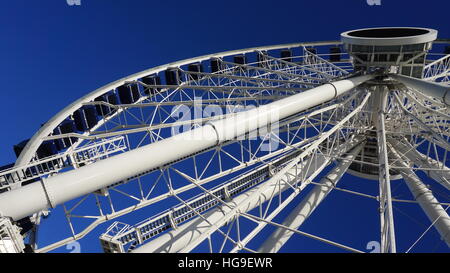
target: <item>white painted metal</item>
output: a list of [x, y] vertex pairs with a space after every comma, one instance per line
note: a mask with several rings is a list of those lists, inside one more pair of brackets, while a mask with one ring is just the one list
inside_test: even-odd
[[[370, 93], [365, 96], [362, 103], [353, 111], [331, 129], [325, 133], [317, 140], [296, 158], [266, 182], [239, 196], [233, 199], [231, 206], [225, 206], [207, 213], [205, 217], [187, 223], [179, 227], [175, 230], [160, 236], [154, 240], [135, 250], [137, 252], [187, 252], [191, 250], [201, 242], [209, 235], [235, 216], [240, 212], [244, 211], [248, 211], [254, 208], [259, 204], [263, 203], [270, 197], [272, 192], [282, 192], [292, 186], [290, 176], [294, 176], [294, 184], [298, 174], [300, 174], [303, 167], [309, 165], [309, 161], [313, 159], [314, 163], [320, 165], [320, 168], [310, 169], [306, 169], [308, 181], [302, 181], [302, 187], [306, 186], [313, 178], [310, 176], [317, 175], [332, 159], [317, 154], [316, 158], [306, 158], [325, 140], [335, 132], [352, 117], [361, 111], [370, 97]], [[357, 137], [344, 145], [339, 146], [332, 153], [341, 155], [363, 140]], [[287, 180], [281, 180], [282, 176], [286, 176]], [[177, 241], [172, 239], [177, 237]]]
[[119, 155], [70, 171], [51, 177], [42, 180], [42, 183], [33, 183], [5, 193], [0, 196], [0, 206], [2, 215], [11, 217], [18, 220], [35, 212], [45, 209], [50, 208], [67, 201], [95, 191], [110, 185], [151, 170], [217, 144], [217, 134], [212, 126], [205, 126], [195, 130], [199, 138], [189, 132], [169, 139], [165, 139]]
[[448, 106], [450, 103], [450, 86], [432, 82], [425, 81], [423, 80], [405, 76], [396, 74], [392, 74], [391, 77], [398, 81], [415, 90], [433, 98], [435, 98], [443, 102]]
[[21, 187], [21, 183], [35, 179], [38, 179], [43, 176], [60, 170], [69, 167], [77, 168], [81, 165], [90, 164], [102, 158], [107, 157], [112, 154], [125, 151], [127, 147], [123, 136], [119, 136], [92, 143], [81, 148], [67, 151], [41, 160], [37, 160], [23, 166], [11, 168], [0, 172], [0, 181], [5, 181], [0, 184], [0, 189], [14, 189]]
[[[46, 252], [83, 237], [99, 224], [155, 203], [175, 198], [188, 207], [196, 200], [191, 198], [184, 200], [178, 194], [200, 188], [205, 199], [215, 197], [216, 202], [206, 210], [192, 209], [188, 212], [169, 210], [147, 219], [157, 219], [147, 231], [139, 224], [130, 227], [138, 227], [136, 241], [108, 240], [122, 252], [130, 251], [140, 244], [153, 240], [144, 249], [156, 252], [190, 252], [207, 239], [212, 252], [212, 234], [219, 233], [225, 235], [219, 227], [226, 225], [231, 228], [236, 225], [237, 239], [225, 236], [223, 241], [234, 244], [232, 252], [243, 251], [255, 252], [246, 246], [267, 225], [274, 225], [283, 236], [282, 240], [269, 239], [277, 251], [290, 235], [297, 233], [354, 252], [360, 251], [327, 239], [296, 230], [333, 187], [329, 180], [323, 181], [303, 200], [300, 215], [292, 211], [291, 218], [281, 225], [272, 221], [311, 182], [333, 159], [340, 158], [345, 151], [367, 138], [367, 143], [358, 158], [345, 156], [353, 165], [348, 171], [376, 176], [379, 164], [380, 182], [381, 241], [384, 252], [395, 252], [395, 237], [392, 210], [392, 200], [389, 181], [402, 175], [417, 201], [402, 200], [411, 203], [420, 204], [443, 238], [448, 239], [448, 216], [438, 202], [415, 175], [412, 168], [423, 171], [449, 190], [450, 172], [446, 164], [448, 146], [448, 90], [442, 85], [425, 83], [424, 80], [447, 82], [448, 62], [447, 56], [431, 63], [425, 56], [438, 32], [428, 29], [415, 29], [419, 35], [392, 37], [362, 37], [350, 32], [341, 34], [343, 43], [357, 45], [348, 48], [355, 70], [362, 69], [358, 64], [358, 49], [369, 52], [368, 65], [362, 71], [375, 71], [413, 75], [413, 68], [424, 67], [423, 80], [397, 75], [382, 74], [405, 84], [406, 88], [381, 77], [366, 76], [330, 83], [326, 82], [347, 76], [352, 67], [346, 65], [349, 60], [327, 62], [320, 47], [315, 54], [315, 46], [337, 46], [340, 42], [315, 42], [252, 48], [207, 55], [157, 67], [126, 77], [96, 90], [71, 104], [42, 126], [28, 143], [13, 169], [0, 174], [0, 214], [18, 219], [89, 193], [114, 191], [134, 200], [129, 207], [116, 210], [116, 196], [101, 196], [94, 194], [95, 200], [86, 195], [74, 206], [65, 203], [64, 210], [72, 232], [71, 237], [40, 248], [35, 245], [35, 252]], [[43, 141], [73, 137], [79, 139], [64, 153], [72, 153], [80, 144], [119, 135], [126, 139], [130, 152], [79, 168], [65, 173], [59, 169], [33, 175], [47, 179], [27, 185], [21, 180], [10, 182], [11, 176], [21, 172], [27, 180], [29, 165], [42, 163], [33, 156]], [[165, 132], [175, 125], [191, 124], [191, 120], [172, 122], [167, 113], [158, 112], [160, 107], [189, 105], [193, 109], [197, 102], [189, 96], [200, 93], [203, 106], [217, 104], [223, 108], [255, 103], [262, 106], [246, 112], [195, 119], [195, 123], [204, 126], [190, 132], [167, 138]], [[229, 155], [238, 165], [223, 169], [222, 158], [227, 153], [224, 149], [236, 144], [242, 151], [247, 149], [240, 138], [281, 120], [284, 127], [280, 132], [288, 135], [275, 135], [284, 147], [257, 157], [258, 148], [253, 147], [249, 139], [248, 161], [243, 153]], [[107, 106], [117, 110], [113, 115], [103, 116], [91, 130], [67, 135], [52, 135], [53, 130], [76, 110], [85, 105]], [[250, 171], [259, 169], [252, 164], [260, 162], [267, 172], [247, 188], [245, 184], [231, 195], [226, 189], [222, 195], [214, 195], [216, 188], [209, 183], [242, 169]], [[119, 92], [116, 88], [127, 83], [139, 84], [140, 99], [136, 103], [111, 105], [93, 100], [112, 90], [116, 96]], [[179, 69], [185, 79], [174, 85], [156, 85], [158, 89], [144, 90], [150, 86], [140, 81], [141, 77], [163, 72], [170, 67]], [[150, 172], [168, 176], [168, 191], [152, 195], [152, 187], [147, 194], [145, 176]], [[212, 57], [221, 58], [220, 72], [187, 72], [184, 66], [197, 62], [205, 63]], [[321, 104], [331, 100], [369, 78], [372, 80], [335, 108]], [[282, 55], [278, 50], [299, 46], [303, 52], [287, 61], [267, 54], [266, 50]], [[245, 218], [255, 221], [257, 225], [242, 241], [239, 223]], [[378, 90], [371, 88], [387, 84], [392, 91], [390, 109], [384, 109], [385, 99]], [[258, 53], [258, 63], [237, 64], [230, 59], [238, 53], [251, 58]], [[86, 200], [88, 206], [98, 205], [99, 212], [88, 215], [73, 210]], [[95, 220], [80, 232], [71, 223], [77, 217]], [[198, 158], [216, 150], [205, 168], [197, 172]], [[381, 46], [390, 46], [399, 52], [387, 52], [388, 64], [382, 63], [387, 47], [377, 56], [370, 54]], [[215, 154], [218, 158], [219, 168], [213, 170], [214, 174], [203, 176]], [[179, 187], [172, 187], [170, 173], [175, 173], [185, 179]], [[386, 143], [392, 144], [399, 153], [396, 163], [387, 151]], [[179, 166], [192, 161], [195, 172], [194, 176]], [[307, 109], [308, 116], [297, 125], [298, 113]], [[429, 146], [425, 155], [416, 149], [426, 141]], [[404, 54], [414, 47], [421, 51], [411, 58]], [[359, 113], [360, 119], [348, 119], [348, 110]], [[373, 101], [361, 112], [361, 101], [364, 106], [369, 96]], [[260, 217], [253, 216], [250, 210], [258, 207]], [[129, 188], [138, 184], [140, 193], [136, 194]], [[100, 204], [107, 201], [111, 209], [104, 210]], [[307, 203], [315, 192], [314, 207]], [[272, 164], [277, 158], [283, 161], [280, 167]], [[15, 243], [7, 242], [7, 246], [20, 246], [21, 240]], [[342, 147], [338, 135], [347, 141]], [[380, 153], [373, 152], [378, 141]], [[285, 151], [294, 151], [295, 160]], [[306, 176], [296, 176], [306, 168]], [[337, 188], [344, 191], [367, 196], [361, 193]], [[342, 176], [344, 169], [333, 170]], [[28, 234], [29, 242], [33, 245], [33, 236]], [[404, 64], [412, 71], [401, 70]], [[309, 86], [323, 85], [308, 91]], [[379, 141], [374, 140], [376, 128]], [[405, 165], [408, 161], [413, 162], [415, 166]], [[357, 99], [361, 94], [367, 94], [363, 99]], [[158, 114], [161, 120], [151, 118]], [[417, 46], [402, 47], [411, 43]], [[127, 117], [136, 119], [129, 123]], [[265, 203], [268, 209], [262, 212]], [[293, 132], [293, 143], [289, 133]], [[142, 141], [134, 141], [135, 136]]]
[[446, 211], [439, 202], [434, 196], [432, 192], [420, 179], [409, 167], [410, 167], [407, 163], [402, 160], [399, 155], [395, 150], [395, 148], [391, 146], [390, 148], [394, 156], [398, 161], [397, 165], [401, 167], [406, 167], [399, 170], [403, 178], [411, 192], [414, 197], [414, 199], [418, 201], [421, 207], [429, 219], [431, 223], [434, 223], [434, 226], [441, 236], [442, 240], [444, 240], [450, 248], [450, 217]]
[[[362, 146], [360, 145], [347, 154], [328, 174], [321, 179], [318, 185], [315, 185], [313, 189], [304, 197], [299, 205], [293, 209], [283, 222], [282, 225], [296, 230], [302, 225], [320, 204], [324, 200], [337, 184], [357, 155], [360, 153]], [[258, 250], [258, 252], [265, 253], [277, 253], [283, 245], [289, 240], [294, 233], [284, 228], [280, 227], [275, 230], [261, 246]]]
[[381, 239], [381, 252], [385, 252], [396, 253], [395, 229], [394, 226], [392, 202], [390, 178], [389, 157], [388, 159], [387, 147], [385, 123], [385, 112], [387, 108], [387, 104], [388, 94], [386, 86], [378, 86], [375, 91], [377, 96], [379, 96], [380, 103], [378, 108], [372, 110], [378, 112], [376, 125], [377, 133], [379, 167], [379, 184], [380, 194], [379, 198], [380, 205]]
[[0, 253], [22, 253], [25, 247], [20, 231], [19, 227], [11, 223], [10, 219], [4, 217], [0, 217]]
[[[241, 212], [246, 212], [269, 200], [270, 196], [275, 195], [290, 188], [296, 183], [298, 179], [297, 175], [306, 172], [306, 176], [310, 182], [331, 160], [322, 155], [299, 162], [299, 158], [303, 158], [308, 154], [306, 150], [297, 158], [281, 170], [270, 179], [262, 184], [238, 196], [228, 203], [228, 206], [223, 206], [205, 214], [203, 218], [198, 218], [179, 227], [175, 230], [171, 231], [156, 238], [150, 242], [138, 248], [132, 252], [139, 253], [170, 252], [188, 252], [204, 240], [208, 234], [210, 234], [235, 217]], [[338, 154], [342, 154], [360, 142], [360, 139], [356, 139], [339, 147], [335, 152]], [[308, 184], [308, 181], [303, 181], [302, 186], [297, 190], [301, 191]], [[321, 168], [307, 168], [313, 162]]]
[[93, 91], [69, 105], [44, 124], [39, 130], [30, 140], [27, 144], [17, 160], [14, 166], [22, 166], [29, 163], [37, 149], [42, 142], [44, 138], [51, 134], [54, 129], [63, 121], [75, 111], [81, 107], [84, 103], [92, 101], [99, 96], [122, 85], [127, 82], [135, 81], [145, 76], [165, 71], [167, 69], [173, 67], [178, 67], [192, 63], [204, 61], [208, 60], [214, 57], [216, 58], [235, 55], [236, 54], [243, 54], [258, 51], [264, 51], [285, 48], [291, 48], [301, 46], [315, 46], [333, 44], [340, 44], [340, 41], [323, 41], [325, 42], [303, 43], [295, 43], [279, 45], [256, 47], [245, 49], [235, 50], [205, 55], [171, 63], [148, 69], [123, 78], [108, 84]]
[[218, 134], [220, 142], [232, 139], [245, 133], [282, 119], [319, 104], [330, 100], [350, 90], [364, 82], [374, 77], [373, 75], [366, 75], [326, 84], [312, 89], [259, 107], [249, 111], [232, 114], [231, 117], [211, 122]]
[[433, 179], [439, 183], [444, 187], [450, 191], [450, 169], [434, 159], [427, 156], [423, 154], [418, 151], [408, 143], [405, 139], [401, 140], [394, 139], [390, 138], [389, 142], [393, 147], [410, 161], [414, 163], [417, 167], [425, 169], [424, 171], [429, 177]]
[[448, 85], [450, 74], [450, 54], [449, 54], [429, 64], [424, 67], [423, 76], [422, 74], [424, 80], [430, 81], [434, 81], [442, 77], [442, 81], [447, 83]]
[[75, 170], [42, 180], [42, 183], [34, 183], [0, 195], [0, 214], [16, 219], [20, 219], [31, 214], [57, 205], [134, 176], [141, 174], [200, 151], [277, 121], [321, 103], [328, 101], [350, 90], [373, 77], [371, 74], [329, 83], [248, 111], [232, 114], [224, 119], [211, 122], [205, 126], [165, 139]]
[[425, 28], [398, 27], [393, 28], [395, 29], [410, 30], [417, 30], [425, 32], [422, 34], [408, 36], [388, 37], [367, 37], [355, 36], [356, 32], [364, 31], [368, 31], [388, 29], [392, 29], [392, 27], [382, 27], [378, 28], [369, 28], [347, 31], [341, 34], [341, 39], [343, 43], [348, 44], [380, 46], [406, 45], [428, 43], [436, 40], [437, 36], [437, 31], [433, 29]]

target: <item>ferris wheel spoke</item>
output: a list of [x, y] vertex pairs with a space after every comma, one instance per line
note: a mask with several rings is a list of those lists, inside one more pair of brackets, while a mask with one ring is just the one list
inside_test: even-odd
[[333, 78], [341, 74], [348, 74], [348, 72], [332, 64], [321, 58], [316, 59], [322, 61], [327, 64], [336, 69], [340, 73], [336, 73], [330, 74], [329, 72], [331, 71], [325, 71], [325, 72], [310, 66], [311, 65], [307, 62], [303, 62], [306, 64], [299, 64], [280, 59], [275, 58], [271, 56], [268, 56], [269, 59], [275, 62], [281, 67], [283, 67], [289, 69], [300, 70], [301, 72], [300, 74], [308, 75], [310, 73], [316, 73], [324, 78]]
[[[309, 88], [301, 87], [293, 87], [287, 88], [282, 85], [276, 86], [251, 86], [237, 85], [233, 86], [229, 85], [225, 86], [224, 85], [218, 86], [209, 85], [211, 86], [202, 85], [204, 86], [184, 86], [181, 88], [186, 89], [208, 90], [210, 91], [214, 90], [219, 92], [223, 92], [225, 90], [236, 90], [234, 89], [243, 90], [259, 90], [257, 91], [266, 90], [270, 90], [288, 92], [290, 93], [303, 91]], [[180, 87], [180, 86], [159, 85], [158, 87], [172, 89], [179, 91]]]
[[380, 226], [381, 238], [381, 252], [385, 253], [387, 252], [392, 253], [396, 253], [396, 241], [394, 224], [392, 203], [389, 162], [388, 157], [387, 144], [385, 128], [385, 114], [388, 102], [388, 94], [386, 88], [382, 87], [377, 87], [377, 91], [376, 94], [380, 103], [378, 107], [373, 110], [377, 115], [377, 121], [376, 125], [377, 133], [379, 167], [379, 192], [380, 196], [379, 201], [380, 205], [379, 209], [380, 215], [380, 220], [381, 228]]
[[[68, 238], [50, 245], [42, 248], [37, 251], [40, 252], [46, 252], [52, 249], [56, 248], [69, 242], [73, 240], [77, 240], [83, 238], [91, 230], [100, 224], [125, 214], [132, 211], [142, 208], [163, 200], [166, 198], [170, 198], [172, 194], [168, 192], [167, 194], [161, 195], [151, 198], [150, 198], [151, 190], [143, 202], [139, 203], [136, 205], [116, 211], [112, 209], [112, 212], [100, 217], [92, 223], [82, 231], [78, 233], [72, 238]], [[252, 164], [259, 162], [264, 158], [269, 158], [270, 154], [264, 157], [241, 165], [239, 168], [234, 168], [226, 172], [230, 173], [249, 166]], [[197, 187], [193, 184], [191, 184], [180, 188], [173, 190], [175, 194], [179, 194], [186, 191]], [[213, 176], [199, 181], [196, 183], [202, 184], [206, 183], [212, 180], [219, 176]], [[256, 168], [253, 172], [248, 173], [248, 177], [251, 177], [253, 173], [257, 173], [260, 169]], [[155, 182], [155, 184], [159, 182], [163, 175], [162, 171], [158, 178]], [[283, 152], [287, 149], [282, 149], [277, 151], [277, 153]], [[110, 206], [113, 207], [113, 203], [110, 203]], [[151, 188], [154, 189], [155, 185]], [[109, 198], [110, 202], [113, 201]]]
[[[225, 115], [220, 115], [213, 117], [206, 117], [199, 119], [192, 119], [181, 121], [167, 122], [170, 117], [169, 113], [166, 112], [167, 118], [162, 122], [158, 124], [152, 125], [143, 124], [129, 125], [119, 125], [106, 131], [98, 130], [89, 135], [73, 133], [56, 135], [47, 137], [46, 140], [64, 139], [70, 137], [77, 137], [75, 138], [90, 140], [107, 138], [117, 136], [157, 130], [165, 128], [170, 128], [177, 127], [185, 125], [194, 124], [203, 124], [208, 121], [222, 117]], [[319, 110], [322, 112], [328, 110], [326, 107], [325, 109]], [[242, 98], [238, 100], [247, 100], [247, 98]], [[333, 106], [334, 107], [341, 106], [342, 102], [341, 104]], [[350, 97], [353, 98], [357, 95], [355, 94]], [[152, 121], [145, 123], [153, 123]], [[154, 118], [154, 113], [151, 117]], [[346, 103], [350, 100], [348, 99], [345, 103]], [[193, 101], [192, 105], [196, 103]], [[253, 98], [249, 98], [250, 101]]]
[[[187, 242], [182, 240], [184, 232], [190, 230], [189, 234], [192, 234], [192, 222], [185, 224], [183, 229], [179, 228], [177, 230], [161, 236], [153, 240], [139, 249], [147, 251], [153, 249], [154, 252], [158, 249], [162, 251], [168, 247], [171, 251], [181, 251], [183, 252], [191, 250], [200, 243], [218, 227], [221, 226], [223, 221], [227, 222], [230, 219], [234, 217], [236, 211], [240, 208], [245, 207], [247, 211], [257, 206], [258, 201], [264, 203], [270, 195], [270, 189], [276, 188], [279, 181], [278, 177], [281, 178], [284, 173], [295, 167], [294, 174], [301, 174], [307, 176], [299, 170], [298, 171], [296, 166], [308, 166], [308, 160], [303, 161], [307, 155], [311, 155], [319, 145], [335, 132], [339, 132], [340, 125], [350, 120], [353, 116], [357, 114], [367, 102], [370, 94], [367, 94], [362, 104], [353, 111], [337, 125], [322, 136], [297, 157], [300, 161], [292, 161], [265, 183], [251, 190], [253, 194], [251, 198], [246, 194], [240, 197], [245, 199], [245, 203], [238, 203], [239, 198], [234, 200], [237, 205], [224, 215], [223, 206], [221, 210], [215, 210], [207, 215], [214, 217], [215, 212], [222, 216], [213, 218], [221, 221], [216, 223], [211, 229], [203, 230], [194, 237], [189, 236], [188, 245], [183, 245]], [[308, 169], [317, 175], [331, 160], [331, 158], [322, 157], [323, 162], [329, 161], [320, 168]], [[170, 240], [164, 244], [165, 240], [172, 237], [172, 233], [177, 233], [180, 239], [176, 241]], [[347, 145], [337, 145], [339, 149], [346, 149], [341, 152], [346, 152]], [[194, 230], [202, 226], [201, 223], [194, 222]], [[285, 182], [283, 189], [290, 189], [291, 185]], [[306, 178], [305, 183], [312, 180]], [[260, 195], [263, 191], [268, 193]], [[257, 203], [248, 203], [253, 201]], [[317, 165], [317, 158], [315, 162]]]
[[404, 93], [415, 99], [421, 103], [425, 106], [429, 108], [444, 112], [444, 113], [448, 114], [449, 112], [448, 108], [447, 108], [445, 103], [444, 103], [440, 100], [427, 95], [412, 88], [407, 87], [409, 88], [402, 89], [403, 93]]
[[264, 223], [272, 225], [280, 229], [283, 229], [289, 232], [301, 235], [306, 237], [311, 238], [330, 245], [341, 248], [350, 252], [359, 253], [364, 253], [364, 252], [347, 246], [315, 235], [298, 230], [290, 228], [290, 227], [267, 220], [247, 213], [243, 213], [242, 215], [248, 218], [253, 220], [258, 223], [264, 222]]
[[[352, 150], [351, 155], [347, 157], [347, 161], [343, 161], [329, 173], [326, 177], [322, 179], [318, 186], [314, 187], [313, 192], [309, 193], [308, 196], [304, 197], [302, 203], [291, 212], [287, 219], [298, 217], [302, 217], [304, 221], [312, 213], [315, 208], [336, 184], [347, 169], [350, 164], [352, 159], [360, 152], [362, 146], [361, 144]], [[278, 228], [263, 244], [257, 251], [265, 253], [270, 252], [277, 252], [293, 233], [285, 229]], [[301, 190], [294, 192], [267, 217], [259, 216], [263, 219], [270, 222], [283, 209], [301, 192]], [[259, 222], [257, 227], [243, 240], [240, 242], [240, 246], [244, 246], [267, 225], [267, 222]], [[282, 225], [297, 230], [301, 224], [301, 223], [292, 224], [287, 222], [285, 220]], [[308, 206], [309, 212], [299, 213], [304, 210], [306, 203], [314, 205]], [[240, 249], [236, 247], [230, 252], [236, 252]], [[325, 186], [326, 190], [322, 189], [321, 183]], [[305, 184], [303, 184], [300, 188], [301, 189], [305, 188]], [[330, 182], [333, 187], [328, 187]], [[276, 248], [272, 248], [276, 244]], [[299, 220], [292, 220], [297, 222]]]
[[450, 94], [448, 94], [448, 87], [438, 83], [428, 82], [424, 80], [406, 76], [396, 74], [392, 76], [393, 78], [408, 88], [414, 89], [416, 91], [425, 95], [425, 97], [431, 97], [447, 105], [449, 104], [449, 98]]
[[[361, 150], [363, 146], [362, 143], [356, 147], [335, 167], [325, 176], [321, 180], [308, 194], [308, 195], [304, 197], [299, 205], [293, 209], [287, 218], [283, 221], [282, 225], [291, 229], [297, 230], [303, 223], [314, 211], [321, 202], [326, 197], [339, 181], [357, 155]], [[293, 232], [283, 228], [276, 229], [260, 247], [257, 252], [265, 253], [278, 252], [293, 234]], [[268, 217], [266, 220], [272, 221], [273, 218]]]
[[389, 141], [394, 148], [400, 153], [409, 161], [413, 162], [419, 169], [424, 167], [424, 171], [428, 176], [436, 181], [447, 189], [450, 189], [450, 169], [442, 163], [426, 155], [421, 153], [411, 146], [411, 144], [405, 140], [390, 139]]
[[140, 124], [142, 125], [122, 125], [107, 131], [98, 131], [94, 134], [88, 135], [84, 135], [75, 133], [63, 134], [54, 136], [50, 136], [44, 139], [49, 140], [62, 139], [70, 137], [74, 137], [82, 139], [90, 140], [107, 138], [115, 136], [126, 135], [143, 132], [159, 130], [159, 129], [170, 128], [184, 125], [193, 124], [203, 124], [208, 121], [217, 119], [221, 116], [216, 116], [214, 117], [206, 117], [198, 119], [191, 119], [183, 121], [166, 122], [154, 125]]
[[[288, 171], [293, 174], [303, 174], [303, 172], [299, 170], [291, 170], [298, 162], [298, 167], [303, 166], [308, 166], [310, 159], [305, 159], [305, 161], [292, 161], [265, 183], [253, 189], [248, 193], [244, 193], [240, 198], [246, 201], [243, 203], [239, 203], [238, 199], [234, 198], [232, 203], [228, 204], [237, 204], [224, 215], [225, 206], [207, 214], [212, 219], [211, 222], [214, 222], [214, 226], [198, 232], [193, 232], [197, 228], [204, 227], [201, 222], [190, 222], [181, 226], [179, 226], [177, 230], [170, 232], [155, 239], [140, 248], [147, 250], [153, 246], [162, 251], [165, 249], [176, 252], [188, 252], [204, 240], [207, 236], [213, 232], [224, 223], [233, 218], [238, 209], [244, 209], [248, 211], [257, 206], [259, 202], [263, 202], [268, 201], [267, 196], [271, 196], [271, 192], [278, 187], [279, 178], [281, 178], [285, 175], [285, 171]], [[317, 175], [324, 166], [331, 162], [324, 159], [326, 158], [322, 156], [322, 168], [314, 169], [310, 169], [309, 172]], [[162, 241], [167, 239], [167, 236], [171, 237], [170, 233], [176, 233], [179, 240], [175, 241], [171, 240], [167, 242], [169, 244], [162, 243]], [[184, 232], [188, 232], [195, 237], [189, 236], [188, 245], [183, 245], [187, 242], [182, 240]], [[290, 189], [291, 185], [285, 180], [282, 189]], [[348, 145], [341, 145], [336, 149], [347, 149]], [[308, 154], [305, 150], [299, 158], [303, 158]], [[305, 182], [312, 180], [307, 174]], [[313, 148], [309, 147], [308, 149], [312, 156]], [[222, 215], [221, 217], [213, 217], [217, 214]], [[322, 138], [321, 142], [325, 140], [327, 138]], [[319, 143], [315, 143], [317, 148]], [[316, 162], [321, 160], [314, 159]], [[191, 227], [193, 224], [196, 228]]]
[[[414, 197], [414, 199], [418, 201], [423, 210], [431, 222], [440, 234], [442, 239], [450, 246], [450, 218], [446, 211], [428, 188], [412, 170], [408, 168], [403, 168], [399, 170], [406, 184]], [[401, 159], [399, 155], [391, 145], [389, 145], [391, 151], [395, 158]], [[408, 167], [407, 163], [403, 161], [400, 161], [399, 165], [404, 167]]]
[[247, 97], [229, 97], [225, 98], [205, 99], [203, 97], [199, 97], [200, 102], [194, 99], [179, 101], [153, 102], [137, 104], [123, 104], [125, 105], [118, 104], [114, 105], [104, 102], [88, 102], [83, 105], [102, 105], [110, 107], [119, 109], [124, 108], [141, 108], [161, 106], [173, 106], [182, 105], [203, 104], [207, 105], [212, 104], [216, 104], [219, 106], [223, 106], [228, 104], [226, 103], [237, 102], [249, 101], [258, 100], [272, 100], [279, 99], [285, 96], [263, 96], [254, 95]]
[[[280, 85], [292, 84], [306, 86], [313, 86], [318, 85], [307, 80], [315, 80], [314, 78], [302, 77], [302, 75], [296, 74], [295, 79], [297, 79], [296, 81], [290, 80], [278, 79], [270, 78], [272, 75], [272, 73], [259, 74], [250, 76], [244, 76], [229, 74], [218, 74], [202, 72], [194, 72], [184, 71], [191, 75], [195, 75], [208, 77], [218, 80], [221, 84], [218, 86], [226, 86], [231, 84], [242, 83], [247, 83], [251, 84], [255, 86], [273, 86], [274, 82]], [[229, 81], [231, 80], [236, 80], [233, 82]], [[208, 83], [204, 85], [209, 85]]]
[[448, 135], [449, 127], [448, 121], [450, 120], [450, 116], [433, 110], [434, 109], [424, 110], [427, 112], [420, 111], [415, 107], [411, 107], [408, 112], [408, 115], [412, 115], [421, 121], [421, 124], [427, 126], [443, 137]]
[[437, 107], [430, 105], [425, 105], [426, 102], [420, 102], [418, 98], [414, 96], [409, 92], [402, 92], [405, 96], [411, 100], [417, 105], [428, 113], [436, 114], [437, 115], [445, 119], [450, 120], [450, 115], [447, 113], [445, 113], [446, 109], [446, 107], [442, 108], [442, 107], [435, 109]]

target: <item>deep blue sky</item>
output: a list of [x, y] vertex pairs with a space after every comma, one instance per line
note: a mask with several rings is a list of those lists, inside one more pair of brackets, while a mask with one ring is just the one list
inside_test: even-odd
[[158, 65], [190, 57], [228, 50], [264, 45], [278, 44], [303, 41], [336, 40], [343, 31], [356, 28], [380, 26], [418, 26], [439, 29], [439, 38], [450, 38], [450, 29], [448, 18], [449, 2], [433, 0], [423, 1], [381, 1], [382, 6], [369, 6], [365, 0], [342, 0], [338, 1], [264, 0], [250, 1], [246, 0], [208, 1], [201, 0], [181, 1], [81, 0], [81, 6], [68, 6], [66, 0], [36, 1], [14, 0], [3, 4], [0, 10], [0, 64], [1, 86], [0, 97], [2, 104], [0, 115], [2, 123], [0, 166], [16, 160], [11, 146], [22, 140], [31, 137], [40, 126], [68, 104], [85, 94], [107, 83], [127, 75]]

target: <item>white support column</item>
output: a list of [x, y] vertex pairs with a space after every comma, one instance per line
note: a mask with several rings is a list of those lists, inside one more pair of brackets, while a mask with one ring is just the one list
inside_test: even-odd
[[433, 97], [443, 102], [447, 105], [450, 105], [450, 86], [426, 81], [419, 79], [414, 78], [396, 74], [395, 75], [391, 75], [392, 77], [405, 85], [414, 89], [417, 91], [429, 96]]
[[[434, 169], [436, 170], [425, 170], [424, 172], [431, 178], [439, 183], [444, 187], [450, 191], [450, 169], [434, 159], [423, 154], [418, 151], [410, 144], [404, 139], [401, 141], [394, 139], [390, 139], [389, 142], [396, 150], [406, 157], [409, 161], [413, 162], [416, 166], [420, 168]], [[442, 171], [438, 170], [441, 169]]]
[[394, 253], [396, 252], [395, 231], [393, 217], [393, 213], [391, 191], [387, 146], [385, 126], [385, 114], [384, 112], [387, 106], [387, 90], [385, 86], [380, 86], [374, 91], [375, 95], [380, 97], [380, 104], [378, 109], [372, 109], [378, 112], [378, 118], [376, 126], [377, 133], [379, 168], [379, 184], [380, 194], [379, 199], [380, 205], [379, 209], [380, 213], [381, 252], [387, 252]]
[[398, 161], [396, 165], [406, 168], [398, 169], [412, 194], [413, 194], [415, 200], [418, 201], [421, 207], [429, 219], [441, 236], [441, 237], [447, 244], [450, 248], [450, 217], [446, 211], [428, 188], [413, 171], [409, 168], [410, 166], [403, 161], [393, 147], [391, 147], [391, 151]]
[[312, 107], [333, 99], [374, 77], [370, 75], [366, 75], [325, 84], [316, 88], [270, 103], [248, 111], [232, 114], [221, 120], [217, 120], [197, 129], [174, 136], [165, 139], [97, 162], [83, 167], [47, 178], [40, 183], [33, 183], [8, 192], [0, 194], [0, 215], [7, 216], [17, 220], [39, 211], [54, 207], [57, 205], [132, 177], [140, 175], [170, 163], [244, 134], [295, 114]]
[[[297, 230], [303, 223], [314, 211], [333, 189], [347, 170], [354, 159], [359, 153], [363, 146], [359, 145], [348, 154], [328, 174], [320, 180], [319, 185], [316, 185], [301, 202], [297, 207], [293, 209], [287, 218], [283, 221], [282, 225]], [[283, 228], [277, 228], [262, 245], [257, 251], [261, 253], [277, 253], [285, 243], [290, 239], [294, 232]]]

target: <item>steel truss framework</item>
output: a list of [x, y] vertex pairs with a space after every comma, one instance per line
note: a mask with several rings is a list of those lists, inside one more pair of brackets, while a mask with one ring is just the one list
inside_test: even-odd
[[[334, 239], [302, 231], [302, 225], [330, 193], [335, 191], [372, 200], [379, 208], [381, 252], [397, 252], [396, 237], [400, 231], [395, 228], [395, 203], [405, 203], [421, 207], [444, 241], [450, 243], [450, 219], [446, 211], [449, 205], [450, 176], [447, 155], [450, 134], [448, 124], [450, 114], [445, 101], [430, 97], [427, 93], [390, 78], [375, 87], [366, 82], [343, 93], [272, 122], [267, 122], [242, 134], [144, 172], [120, 180], [57, 206], [50, 201], [50, 211], [61, 211], [42, 219], [48, 212], [38, 209], [30, 219], [34, 226], [27, 234], [27, 242], [35, 252], [47, 252], [84, 237], [109, 221], [110, 225], [99, 238], [105, 252], [278, 252], [291, 237], [303, 236], [346, 251], [361, 252], [365, 250]], [[70, 105], [43, 126], [29, 142], [13, 168], [0, 172], [0, 196], [25, 188], [27, 184], [39, 183], [62, 175], [170, 138], [177, 133], [201, 128], [235, 115], [335, 82], [355, 76], [350, 58], [346, 53], [322, 54], [330, 48], [340, 48], [340, 41], [260, 47], [204, 56], [162, 66], [127, 77], [96, 90]], [[359, 162], [379, 168], [379, 192], [374, 195], [355, 189], [337, 187], [338, 183], [351, 165]], [[54, 130], [65, 120], [72, 119], [74, 111], [91, 106], [97, 108], [98, 120], [89, 130], [55, 134]], [[425, 63], [423, 81], [449, 83], [449, 54]], [[36, 235], [53, 217], [67, 220], [67, 231], [62, 239], [42, 245]], [[133, 103], [104, 101], [96, 99], [105, 94], [116, 94], [122, 85], [136, 86], [139, 96]], [[41, 159], [36, 156], [39, 146], [52, 141], [70, 141], [69, 147], [50, 157]], [[405, 200], [392, 195], [393, 181], [398, 179], [398, 174], [412, 193]], [[377, 141], [378, 147], [376, 163], [366, 162], [362, 154], [368, 141]], [[445, 196], [438, 196], [424, 184], [416, 173], [424, 173], [438, 184], [436, 192], [444, 191]], [[159, 75], [161, 80], [150, 83], [143, 79], [150, 75]], [[143, 221], [127, 224], [130, 215]], [[4, 235], [0, 241], [12, 239], [13, 235]], [[285, 218], [280, 217], [286, 210], [292, 212]], [[260, 235], [274, 228], [269, 237]], [[414, 247], [420, 238], [411, 238]], [[255, 243], [267, 237], [263, 243], [255, 247]], [[339, 89], [333, 85], [333, 93]]]

